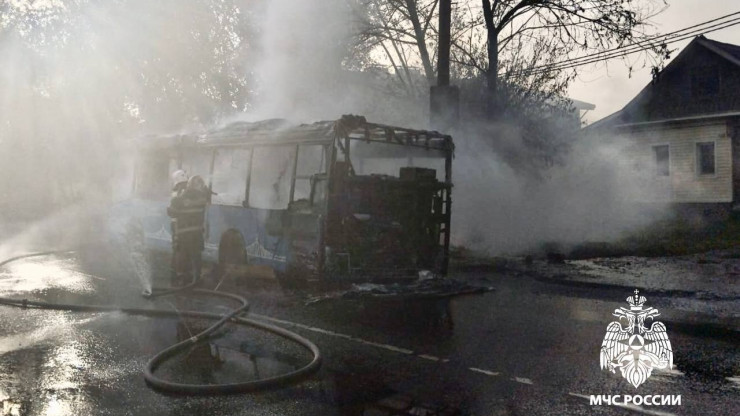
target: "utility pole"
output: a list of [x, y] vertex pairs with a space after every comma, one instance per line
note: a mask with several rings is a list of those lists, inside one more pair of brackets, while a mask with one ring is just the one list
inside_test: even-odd
[[437, 86], [449, 86], [450, 76], [450, 53], [451, 31], [451, 0], [439, 0], [439, 29], [438, 52], [438, 75]]
[[445, 132], [452, 130], [456, 128], [459, 120], [459, 91], [457, 87], [450, 86], [450, 53], [451, 31], [451, 12], [452, 0], [439, 0], [439, 37], [438, 46], [437, 85], [430, 88], [430, 124], [433, 129]]

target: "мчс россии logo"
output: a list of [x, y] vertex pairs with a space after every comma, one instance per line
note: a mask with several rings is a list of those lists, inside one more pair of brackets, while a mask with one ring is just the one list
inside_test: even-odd
[[626, 380], [637, 388], [647, 380], [655, 368], [664, 369], [671, 369], [673, 365], [673, 352], [663, 323], [658, 321], [650, 322], [650, 327], [646, 326], [646, 319], [652, 320], [659, 314], [657, 309], [650, 307], [643, 309], [646, 298], [638, 295], [639, 291], [635, 289], [635, 295], [627, 298], [629, 308], [620, 307], [614, 311], [613, 315], [619, 318], [608, 325], [606, 334], [602, 343], [600, 355], [600, 365], [602, 370], [607, 369], [614, 373], [618, 369]]

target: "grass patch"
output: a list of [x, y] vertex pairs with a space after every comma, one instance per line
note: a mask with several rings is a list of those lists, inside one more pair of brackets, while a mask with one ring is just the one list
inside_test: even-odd
[[738, 248], [740, 241], [740, 216], [735, 215], [725, 220], [702, 225], [692, 224], [678, 220], [671, 220], [661, 221], [612, 243], [585, 243], [577, 245], [570, 253], [569, 258], [578, 259], [598, 257], [616, 257], [629, 255], [649, 257], [676, 256], [707, 252], [706, 251]]

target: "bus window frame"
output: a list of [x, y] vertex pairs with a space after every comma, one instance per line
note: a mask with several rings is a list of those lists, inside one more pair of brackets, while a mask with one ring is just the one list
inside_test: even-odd
[[[293, 171], [291, 181], [291, 188], [289, 200], [289, 204], [295, 202], [295, 196], [296, 180], [309, 180], [309, 195], [308, 199], [311, 206], [315, 206], [315, 201], [316, 187], [320, 180], [325, 180], [328, 185], [329, 175], [331, 170], [330, 153], [335, 144], [323, 144], [308, 143], [304, 144], [296, 144], [294, 150]], [[298, 175], [298, 158], [302, 147], [304, 148], [310, 146], [316, 146], [320, 148], [322, 152], [318, 172], [310, 172], [306, 175]], [[325, 189], [324, 193], [325, 197], [327, 192]]]
[[[149, 162], [159, 159], [159, 162], [166, 162], [166, 166], [167, 175], [161, 178], [164, 180], [163, 190], [170, 188], [173, 161], [176, 168], [180, 168], [181, 164], [180, 154], [160, 149], [145, 152], [141, 152], [134, 162], [132, 182], [130, 192], [131, 197], [144, 200], [167, 200], [168, 191], [161, 194], [161, 197], [159, 192], [151, 192], [152, 189], [142, 190], [143, 180], [142, 175], [144, 171], [151, 172]], [[145, 188], [152, 188], [151, 183]]]
[[[245, 208], [249, 208], [248, 204], [253, 158], [255, 146], [241, 146], [237, 147], [229, 146], [220, 146], [212, 149], [208, 186], [211, 191], [213, 191], [213, 181], [215, 170], [215, 162], [220, 151], [233, 151], [238, 149], [247, 151], [249, 152], [247, 168], [245, 174], [245, 187], [242, 196], [241, 207]], [[239, 207], [239, 204], [215, 204], [213, 205], [235, 206]]]
[[[249, 166], [247, 170], [247, 175], [245, 189], [245, 196], [241, 206], [245, 208], [261, 209], [256, 207], [251, 206], [249, 201], [250, 197], [254, 154], [256, 149], [286, 147], [288, 148], [293, 147], [292, 164], [293, 169], [291, 173], [291, 187], [289, 190], [288, 208], [292, 202], [294, 188], [295, 176], [295, 169], [297, 157], [297, 153], [295, 150], [300, 145], [286, 144], [281, 143], [277, 144], [268, 144], [244, 146], [238, 146], [237, 148], [249, 149], [250, 153], [249, 160]], [[224, 149], [229, 149], [234, 147], [229, 146], [227, 147], [218, 147]], [[278, 208], [275, 210], [283, 210], [287, 209], [287, 207], [283, 209]], [[276, 208], [267, 208], [272, 209]]]
[[256, 147], [252, 146], [247, 148], [250, 154], [249, 157], [249, 162], [248, 168], [246, 174], [246, 178], [245, 191], [244, 198], [242, 202], [242, 208], [249, 208], [249, 198], [251, 186], [251, 182], [253, 163], [253, 157], [255, 152], [255, 148]]
[[[314, 144], [316, 143], [296, 144], [281, 143], [277, 144], [266, 144], [246, 146], [237, 146], [235, 147], [249, 150], [249, 162], [247, 172], [244, 194], [244, 199], [242, 203], [242, 208], [257, 208], [250, 205], [250, 194], [252, 186], [253, 170], [253, 163], [255, 151], [262, 148], [292, 148], [290, 182], [288, 206], [295, 201], [296, 180], [302, 179], [306, 179], [310, 181], [310, 200], [312, 207], [314, 204], [314, 181], [312, 177], [317, 176], [328, 181], [331, 170], [331, 161], [335, 150], [333, 144]], [[319, 146], [322, 150], [322, 162], [319, 171], [310, 175], [306, 178], [297, 176], [298, 168], [298, 159], [300, 152], [301, 146]], [[212, 186], [212, 181], [216, 155], [219, 150], [235, 148], [231, 146], [221, 146], [216, 148], [212, 151], [209, 178], [209, 186]]]

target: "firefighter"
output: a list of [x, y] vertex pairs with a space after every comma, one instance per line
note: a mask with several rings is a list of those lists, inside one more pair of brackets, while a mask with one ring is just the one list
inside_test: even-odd
[[180, 192], [184, 191], [187, 186], [188, 178], [187, 173], [183, 170], [177, 170], [172, 173], [172, 179], [173, 183], [172, 196], [173, 197], [180, 193]]
[[[168, 210], [168, 214], [171, 218], [170, 225], [171, 225], [172, 247], [171, 269], [171, 283], [174, 284], [177, 282], [177, 272], [178, 268], [177, 259], [176, 234], [176, 217], [170, 213], [169, 207]], [[188, 181], [188, 177], [185, 171], [180, 169], [173, 172], [171, 176], [173, 186], [171, 192], [171, 200], [176, 197], [186, 189]]]
[[173, 286], [182, 286], [200, 278], [202, 262], [202, 252], [204, 248], [204, 233], [205, 211], [210, 199], [210, 193], [202, 178], [196, 175], [189, 179], [186, 188], [173, 196], [167, 211], [169, 216], [173, 218], [173, 250], [174, 276]]

